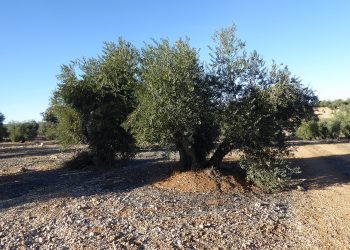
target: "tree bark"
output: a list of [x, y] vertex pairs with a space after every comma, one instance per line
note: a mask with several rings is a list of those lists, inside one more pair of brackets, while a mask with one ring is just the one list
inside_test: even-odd
[[179, 152], [180, 160], [180, 164], [183, 171], [187, 171], [191, 169], [191, 160], [187, 154], [186, 151], [183, 146], [179, 143], [176, 143], [178, 144], [176, 145]]
[[178, 139], [178, 141], [176, 145], [180, 155], [180, 163], [184, 171], [191, 170], [197, 170], [202, 169], [208, 166], [208, 162], [206, 160], [203, 156], [198, 154], [199, 150], [196, 150], [195, 146], [190, 143], [186, 138], [180, 138], [182, 139]]
[[223, 141], [218, 147], [212, 156], [209, 161], [209, 164], [213, 166], [213, 167], [217, 169], [220, 168], [222, 162], [224, 157], [234, 148], [226, 141]]

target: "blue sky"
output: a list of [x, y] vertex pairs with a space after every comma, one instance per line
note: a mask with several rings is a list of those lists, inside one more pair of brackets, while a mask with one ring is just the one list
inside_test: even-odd
[[211, 36], [216, 30], [234, 23], [237, 25], [239, 37], [247, 42], [249, 50], [256, 49], [269, 63], [273, 58], [278, 62], [288, 65], [292, 73], [300, 77], [304, 83], [314, 88], [321, 99], [350, 98], [350, 92], [350, 25], [350, 1], [303, 1], [281, 0], [211, 1], [198, 0], [170, 1], [125, 1], [111, 1], [95, 0], [75, 1], [71, 0], [33, 1], [4, 0], [0, 2], [0, 112], [5, 113], [6, 121], [15, 120], [41, 119], [40, 113], [47, 108], [50, 96], [57, 85], [56, 75], [59, 73], [60, 65], [76, 58], [96, 56], [100, 53], [103, 41], [116, 41], [118, 37], [122, 36], [139, 47], [152, 38], [168, 38], [173, 41], [179, 37], [189, 36], [194, 47], [201, 48], [201, 57], [207, 60], [208, 46], [211, 42]]

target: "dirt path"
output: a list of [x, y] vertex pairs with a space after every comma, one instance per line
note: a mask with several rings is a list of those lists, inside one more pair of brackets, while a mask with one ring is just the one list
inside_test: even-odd
[[340, 143], [338, 144], [312, 144], [297, 147], [296, 157], [303, 170], [303, 174], [306, 181], [304, 182], [305, 192], [293, 192], [293, 196], [295, 201], [295, 212], [300, 228], [310, 241], [300, 248], [309, 249], [350, 249], [350, 144]]

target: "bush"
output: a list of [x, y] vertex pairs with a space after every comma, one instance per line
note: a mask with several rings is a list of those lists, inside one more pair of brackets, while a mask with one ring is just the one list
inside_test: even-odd
[[319, 136], [319, 126], [317, 121], [313, 120], [309, 121], [303, 121], [301, 125], [299, 127], [296, 132], [296, 136], [302, 139], [307, 140], [313, 140], [318, 138]]
[[39, 124], [35, 121], [31, 121], [27, 122], [12, 122], [8, 124], [8, 126], [9, 136], [12, 142], [24, 142], [26, 141], [35, 139], [38, 133]]

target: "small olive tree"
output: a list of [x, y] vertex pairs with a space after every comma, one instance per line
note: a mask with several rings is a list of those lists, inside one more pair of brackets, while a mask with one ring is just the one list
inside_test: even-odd
[[[52, 108], [58, 119], [58, 136], [65, 139], [62, 140], [67, 143], [82, 141], [88, 143], [93, 154], [97, 165], [107, 167], [111, 166], [115, 157], [122, 159], [127, 158], [132, 155], [134, 140], [128, 131], [122, 127], [122, 124], [132, 110], [134, 100], [133, 89], [136, 82], [136, 75], [138, 68], [138, 51], [130, 44], [120, 39], [118, 44], [110, 43], [106, 43], [104, 47], [102, 56], [95, 58], [78, 60], [69, 65], [63, 65], [59, 77], [60, 83], [57, 90], [54, 94], [52, 104]], [[70, 130], [63, 130], [68, 127]], [[77, 69], [80, 71], [78, 76]]]

